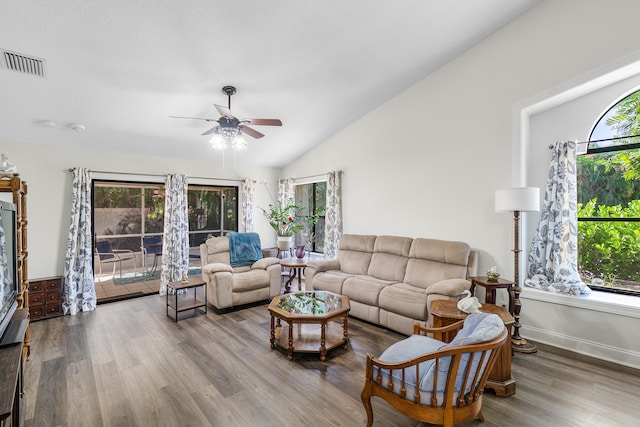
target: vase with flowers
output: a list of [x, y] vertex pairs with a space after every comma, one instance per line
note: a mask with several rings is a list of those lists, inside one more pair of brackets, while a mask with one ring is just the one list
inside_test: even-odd
[[313, 226], [317, 221], [322, 212], [318, 212], [312, 215], [303, 215], [302, 212], [305, 209], [293, 203], [284, 203], [279, 201], [269, 205], [268, 209], [260, 208], [271, 227], [276, 231], [278, 238], [278, 246], [280, 250], [287, 250], [292, 247], [295, 234], [306, 229], [309, 226]]

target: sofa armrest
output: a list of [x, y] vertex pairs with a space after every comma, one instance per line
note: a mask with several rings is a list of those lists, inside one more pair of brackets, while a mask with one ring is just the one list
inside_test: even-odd
[[469, 290], [471, 285], [469, 281], [464, 279], [447, 279], [435, 283], [430, 286], [426, 289], [426, 294], [429, 295], [437, 294], [450, 297], [457, 297], [462, 295], [465, 290]]
[[233, 272], [233, 270], [231, 266], [226, 264], [220, 263], [212, 263], [206, 265], [202, 267], [202, 272], [205, 273], [213, 274], [219, 272]]
[[340, 264], [338, 260], [334, 259], [323, 259], [319, 260], [311, 260], [307, 262], [307, 268], [312, 268], [319, 272], [327, 271], [332, 270], [340, 270]]
[[279, 259], [274, 257], [266, 257], [258, 260], [251, 265], [251, 269], [262, 269], [266, 270], [269, 266], [280, 263]]

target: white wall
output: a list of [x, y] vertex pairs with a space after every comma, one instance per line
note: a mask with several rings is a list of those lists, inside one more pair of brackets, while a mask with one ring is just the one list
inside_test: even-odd
[[[159, 156], [145, 156], [134, 154], [78, 148], [66, 149], [46, 144], [5, 141], [0, 137], [0, 152], [7, 152], [11, 163], [18, 166], [18, 171], [28, 186], [28, 260], [29, 278], [33, 279], [63, 274], [71, 205], [71, 192], [72, 176], [67, 169], [75, 167], [86, 167], [92, 170], [159, 175], [170, 173], [183, 173], [190, 177], [204, 177], [234, 179], [250, 178], [267, 182], [272, 193], [276, 192], [280, 169], [246, 168], [237, 163], [235, 172], [228, 162], [223, 172], [220, 153], [213, 153], [210, 158], [199, 161]], [[264, 220], [258, 206], [267, 207], [269, 200], [264, 184], [256, 184], [254, 217], [255, 231], [259, 233], [264, 247], [275, 246], [275, 234]], [[191, 179], [190, 182], [214, 185], [239, 185], [239, 182], [204, 179]], [[148, 177], [133, 176], [130, 178], [143, 181], [163, 179], [160, 177]], [[103, 175], [104, 178], [117, 179], [117, 175]]]
[[[495, 189], [520, 185], [537, 185], [543, 187], [548, 165], [548, 144], [567, 137], [563, 134], [544, 137], [545, 141], [530, 149], [521, 147], [521, 109], [532, 102], [555, 94], [569, 83], [582, 81], [615, 63], [623, 64], [637, 53], [636, 17], [640, 11], [640, 1], [607, 1], [555, 0], [542, 3], [398, 96], [366, 115], [284, 169], [286, 177], [306, 176], [334, 169], [343, 169], [344, 233], [391, 234], [461, 240], [481, 251], [481, 271], [495, 264], [509, 277], [513, 277], [512, 238], [512, 216], [493, 212]], [[591, 325], [584, 323], [558, 335], [565, 341], [553, 343], [582, 351], [570, 342], [572, 336], [581, 336], [574, 341], [587, 340], [595, 347], [610, 347], [632, 354], [624, 363], [640, 367], [640, 351], [625, 340], [614, 338], [599, 342], [601, 334], [594, 334], [590, 341]], [[523, 337], [532, 332], [526, 325], [539, 318], [556, 319], [555, 313], [566, 323], [583, 317], [564, 309], [562, 304], [540, 301], [530, 304], [523, 296]], [[557, 325], [551, 320], [536, 331], [536, 339], [551, 342]], [[620, 315], [613, 324], [631, 329], [635, 318]], [[524, 214], [525, 223], [537, 223], [540, 214]], [[594, 24], [608, 22], [615, 21], [615, 27]]]

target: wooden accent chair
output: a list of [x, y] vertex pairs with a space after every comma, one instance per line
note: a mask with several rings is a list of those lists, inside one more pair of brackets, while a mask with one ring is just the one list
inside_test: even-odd
[[[483, 421], [481, 410], [484, 385], [504, 343], [508, 338], [508, 332], [497, 315], [480, 313], [470, 315], [464, 320], [442, 328], [429, 328], [414, 324], [414, 335], [391, 346], [378, 358], [367, 353], [365, 383], [360, 395], [367, 414], [367, 426], [371, 427], [373, 422], [371, 396], [378, 396], [409, 417], [424, 422], [448, 426], [471, 419], [477, 415]], [[421, 334], [430, 333], [439, 338], [459, 330], [453, 341], [448, 344]]]

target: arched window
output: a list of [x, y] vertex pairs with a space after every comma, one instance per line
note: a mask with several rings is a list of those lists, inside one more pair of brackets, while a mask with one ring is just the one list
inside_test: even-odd
[[582, 278], [591, 288], [640, 296], [640, 90], [623, 97], [600, 117], [592, 129], [588, 143], [583, 144], [579, 150], [577, 175], [578, 185], [578, 262]]

